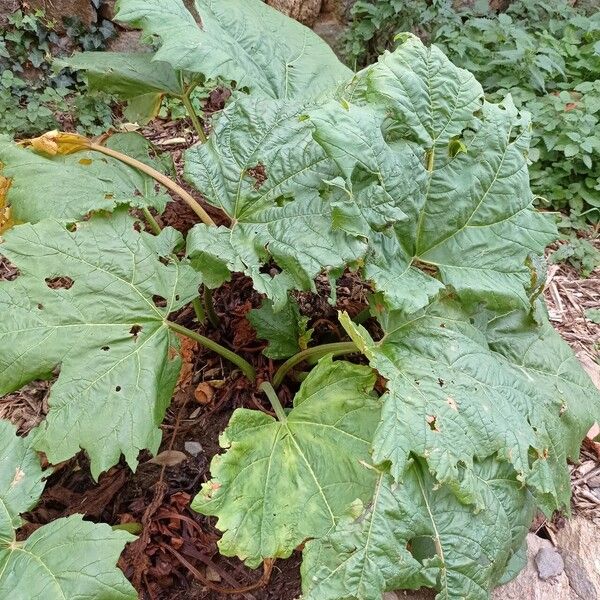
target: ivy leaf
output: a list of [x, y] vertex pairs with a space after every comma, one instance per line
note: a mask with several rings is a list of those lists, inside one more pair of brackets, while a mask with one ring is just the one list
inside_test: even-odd
[[190, 266], [168, 258], [175, 246], [182, 242], [181, 235], [168, 227], [157, 237], [135, 231], [136, 222], [122, 209], [107, 217], [94, 217], [71, 231], [58, 221], [46, 220], [34, 225], [17, 226], [7, 233], [0, 250], [20, 271], [15, 281], [0, 282], [0, 394], [10, 393], [35, 379], [50, 377], [56, 367], [60, 367], [60, 375], [52, 387], [49, 399], [50, 412], [42, 425], [36, 448], [45, 452], [54, 465], [73, 456], [82, 448], [88, 452], [94, 477], [118, 462], [121, 452], [134, 469], [139, 451], [146, 448], [155, 454], [162, 438], [158, 426], [170, 401], [180, 368], [177, 339], [166, 323], [167, 316], [196, 297], [200, 278]]
[[[368, 259], [365, 273], [385, 295], [391, 307], [409, 311], [424, 305], [439, 286], [431, 281], [417, 303], [412, 299], [412, 291], [427, 279], [415, 273], [415, 266], [432, 271], [443, 284], [453, 288], [464, 302], [486, 302], [491, 309], [529, 306], [528, 289], [531, 276], [527, 265], [530, 255], [542, 255], [545, 245], [556, 238], [556, 228], [549, 218], [533, 210], [526, 158], [530, 135], [529, 118], [517, 112], [510, 98], [497, 105], [484, 102], [482, 88], [468, 72], [456, 67], [434, 46], [427, 48], [414, 36], [408, 36], [395, 52], [384, 54], [376, 64], [362, 71], [347, 92], [353, 103], [331, 104], [309, 112], [315, 129], [315, 138], [335, 161], [348, 179], [354, 177], [357, 170], [370, 172], [385, 191], [392, 180], [381, 166], [396, 162], [399, 172], [411, 175], [411, 183], [397, 186], [390, 194], [395, 204], [408, 217], [392, 225], [397, 244], [389, 241]], [[393, 277], [387, 274], [387, 265], [396, 264]]]
[[[392, 313], [381, 318], [385, 334], [380, 342], [374, 342], [364, 328], [355, 326], [346, 316], [342, 316], [343, 325], [380, 374], [388, 380], [381, 421], [374, 438], [374, 460], [379, 463], [391, 461], [391, 475], [398, 480], [403, 479], [411, 454], [425, 458], [430, 470], [440, 482], [448, 484], [462, 501], [473, 502], [481, 508], [484, 499], [478, 495], [478, 488], [473, 469], [474, 460], [483, 460], [494, 455], [514, 468], [520, 480], [530, 485], [537, 495], [538, 501], [547, 511], [569, 505], [570, 489], [566, 461], [581, 440], [599, 412], [598, 395], [587, 388], [593, 409], [569, 407], [565, 389], [538, 381], [539, 376], [513, 364], [510, 357], [490, 348], [484, 332], [470, 321], [476, 321], [452, 303], [442, 302], [408, 318]], [[566, 352], [554, 338], [550, 347], [539, 344], [547, 370], [550, 366], [561, 368], [560, 356]], [[575, 368], [581, 385], [587, 381], [577, 365], [569, 364]], [[534, 329], [529, 332], [529, 342], [533, 343], [539, 332]]]
[[142, 27], [146, 34], [159, 36], [162, 44], [155, 56], [156, 60], [170, 63], [175, 69], [204, 74], [206, 78], [237, 82], [237, 89], [244, 88], [277, 99], [293, 99], [318, 96], [350, 78], [353, 73], [339, 61], [329, 46], [312, 31], [258, 0], [196, 0], [195, 7], [199, 16], [198, 22], [181, 0], [119, 0], [117, 20]]
[[137, 107], [142, 103], [153, 108], [145, 113], [142, 119], [135, 119], [142, 124], [146, 123], [157, 115], [164, 95], [179, 96], [185, 93], [182, 77], [170, 64], [154, 60], [154, 55], [148, 52], [134, 53], [106, 52], [81, 52], [54, 62], [54, 66], [85, 72], [89, 90], [111, 93], [124, 100], [133, 101]]
[[331, 600], [344, 599], [379, 600], [383, 592], [403, 588], [433, 587], [439, 590], [438, 598], [451, 599], [488, 600], [492, 589], [499, 581], [508, 564], [520, 551], [534, 513], [534, 504], [530, 493], [517, 479], [513, 470], [508, 465], [489, 460], [475, 465], [477, 481], [485, 506], [484, 510], [473, 512], [471, 507], [460, 503], [448, 486], [439, 486], [429, 474], [425, 465], [418, 461], [410, 467], [401, 483], [395, 483], [391, 476], [381, 473], [373, 500], [358, 519], [340, 524], [333, 533], [323, 539], [307, 542], [301, 571], [305, 600]]
[[[165, 193], [156, 191], [153, 179], [113, 158], [91, 151], [83, 151], [66, 155], [48, 156], [20, 147], [5, 137], [0, 137], [0, 161], [3, 165], [1, 175], [12, 180], [6, 198], [11, 207], [12, 218], [17, 222], [37, 222], [45, 218], [52, 218], [68, 221], [81, 220], [89, 211], [111, 210], [122, 204], [138, 207], [154, 207], [161, 213], [170, 197]], [[140, 135], [134, 132], [112, 135], [105, 145], [115, 150], [123, 152], [162, 171], [168, 171], [172, 169], [165, 160], [154, 158], [152, 146]]]
[[204, 485], [191, 506], [199, 513], [218, 516], [217, 526], [224, 534], [219, 545], [221, 553], [227, 556], [237, 555], [252, 567], [258, 566], [263, 559], [270, 557], [288, 557], [296, 547], [306, 539], [324, 536], [333, 528], [349, 504], [358, 498], [366, 502], [372, 494], [377, 474], [363, 463], [368, 460], [372, 435], [379, 417], [380, 401], [370, 393], [376, 380], [371, 369], [342, 361], [334, 363], [330, 356], [321, 360], [303, 383], [294, 400], [294, 405], [284, 421], [279, 421], [262, 412], [237, 409], [220, 441], [227, 452], [213, 459], [211, 470], [214, 479]]
[[134, 600], [138, 595], [123, 574], [115, 565], [125, 544], [136, 539], [124, 531], [114, 531], [107, 525], [98, 525], [82, 520], [81, 515], [75, 515], [55, 521], [38, 529], [25, 541], [17, 541], [15, 530], [21, 525], [20, 513], [27, 511], [37, 503], [44, 487], [43, 474], [38, 457], [31, 443], [32, 434], [26, 438], [17, 437], [15, 427], [6, 421], [0, 421], [0, 539], [0, 597], [26, 599], [37, 597], [52, 600]]
[[[187, 240], [188, 257], [203, 273], [206, 281], [218, 286], [229, 276], [229, 272], [243, 272], [252, 278], [256, 289], [273, 300], [275, 310], [281, 310], [287, 302], [289, 289], [314, 290], [314, 278], [324, 270], [335, 277], [348, 265], [355, 265], [368, 249], [364, 241], [347, 236], [343, 231], [331, 229], [332, 204], [320, 194], [324, 180], [336, 174], [335, 167], [312, 137], [312, 126], [300, 118], [304, 107], [298, 104], [250, 97], [238, 99], [224, 111], [207, 143], [192, 148], [186, 154], [186, 178], [205, 195], [208, 202], [222, 209], [232, 220], [231, 227], [214, 228], [199, 224], [192, 229]], [[264, 272], [263, 267], [271, 258], [281, 270], [273, 276]]]
[[256, 331], [259, 338], [268, 340], [268, 346], [263, 352], [267, 357], [278, 360], [287, 358], [307, 348], [311, 338], [313, 330], [307, 328], [309, 318], [300, 315], [298, 303], [291, 297], [285, 307], [279, 312], [274, 312], [273, 303], [266, 298], [259, 309], [253, 309], [247, 313], [248, 320]]

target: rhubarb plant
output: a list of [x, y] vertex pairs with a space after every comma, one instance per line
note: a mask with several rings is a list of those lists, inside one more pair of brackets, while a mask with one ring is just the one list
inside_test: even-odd
[[[14, 280], [0, 282], [0, 394], [9, 393], [36, 379], [53, 377], [47, 416], [29, 443], [56, 464], [85, 449], [95, 478], [122, 457], [135, 469], [140, 450], [158, 451], [161, 424], [180, 372], [179, 335], [188, 336], [228, 360], [255, 386], [255, 370], [245, 359], [210, 338], [203, 329], [218, 327], [210, 293], [241, 272], [265, 298], [246, 316], [266, 345], [265, 356], [282, 362], [271, 381], [260, 384], [274, 412], [236, 409], [220, 441], [224, 452], [212, 459], [212, 480], [205, 482], [191, 507], [216, 519], [222, 554], [239, 557], [252, 567], [303, 549], [302, 583], [305, 600], [379, 600], [386, 590], [426, 587], [438, 589], [438, 599], [488, 599], [494, 587], [515, 577], [525, 562], [524, 540], [535, 511], [568, 510], [570, 495], [568, 460], [576, 460], [583, 437], [600, 414], [600, 394], [548, 321], [543, 299], [545, 246], [557, 236], [552, 218], [533, 209], [528, 174], [529, 119], [507, 98], [498, 104], [488, 103], [474, 77], [410, 34], [399, 36], [397, 49], [357, 74], [349, 71], [313, 33], [256, 0], [196, 0], [193, 11], [181, 0], [120, 0], [118, 18], [139, 28], [159, 48], [142, 56], [85, 54], [71, 58], [70, 66], [87, 72], [90, 86], [108, 88], [136, 106], [155, 107], [166, 94], [184, 99], [199, 141], [185, 152], [184, 176], [198, 193], [192, 194], [176, 181], [172, 164], [136, 133], [94, 140], [55, 131], [17, 144], [0, 139], [0, 224], [5, 231], [0, 251], [19, 271]], [[369, 305], [359, 318], [339, 313], [339, 340], [318, 346], [295, 298], [298, 292], [317, 292], [316, 278], [328, 278], [334, 303], [337, 279], [348, 271], [369, 290]], [[199, 80], [215, 80], [234, 89], [230, 103], [211, 123], [201, 123], [188, 98]], [[186, 202], [200, 219], [186, 236], [155, 220], [173, 196]], [[196, 325], [182, 326], [179, 311], [189, 304], [196, 312]], [[277, 393], [284, 381], [295, 394], [292, 404], [285, 407]], [[300, 387], [288, 374], [305, 364]], [[7, 576], [26, 567], [11, 563]]]

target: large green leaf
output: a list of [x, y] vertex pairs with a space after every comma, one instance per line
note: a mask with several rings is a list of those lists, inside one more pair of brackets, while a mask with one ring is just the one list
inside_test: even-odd
[[[465, 302], [485, 302], [492, 308], [529, 305], [528, 290], [531, 277], [528, 262], [529, 256], [542, 254], [544, 248], [557, 234], [551, 219], [533, 210], [527, 167], [530, 124], [528, 116], [519, 114], [509, 98], [499, 105], [484, 103], [482, 88], [469, 73], [456, 67], [434, 46], [427, 48], [415, 36], [407, 36], [395, 52], [383, 54], [378, 63], [361, 72], [346, 93], [348, 100], [311, 111], [316, 139], [350, 179], [357, 169], [371, 173], [374, 181], [386, 190], [392, 180], [383, 169], [394, 160], [400, 172], [411, 177], [412, 185], [397, 186], [392, 195], [394, 202], [408, 217], [393, 226], [394, 241], [388, 240], [383, 247], [378, 233], [374, 255], [367, 263], [366, 274], [386, 296], [392, 307], [408, 310], [425, 305], [438, 284], [426, 281], [425, 275], [415, 273], [414, 266], [434, 271], [441, 282], [455, 289]], [[423, 287], [427, 289], [416, 303], [413, 291]]]
[[155, 60], [153, 54], [148, 52], [135, 53], [105, 52], [80, 52], [70, 57], [54, 61], [56, 66], [85, 72], [89, 89], [114, 94], [122, 99], [130, 101], [130, 110], [143, 104], [148, 107], [144, 114], [140, 114], [138, 119], [132, 119], [143, 124], [155, 117], [159, 110], [164, 96], [181, 96], [184, 92], [183, 76], [169, 64]]
[[196, 0], [195, 5], [200, 21], [186, 8], [182, 0], [119, 0], [117, 19], [143, 27], [146, 34], [159, 36], [162, 44], [156, 55], [156, 59], [171, 64], [175, 69], [204, 74], [208, 78], [217, 78], [236, 82], [238, 88], [246, 88], [273, 98], [284, 99], [316, 97], [348, 80], [353, 73], [336, 58], [332, 50], [315, 33], [258, 0]]
[[14, 426], [4, 420], [0, 423], [0, 597], [21, 600], [40, 598], [51, 600], [134, 600], [137, 596], [135, 590], [115, 565], [125, 544], [135, 538], [124, 531], [113, 531], [108, 525], [98, 525], [84, 521], [77, 515], [55, 521], [38, 529], [26, 541], [17, 541], [15, 530], [22, 524], [19, 514], [32, 508], [38, 500], [44, 487], [43, 476], [38, 457], [31, 444], [31, 435], [26, 438], [17, 438]]
[[[94, 151], [83, 151], [68, 155], [49, 157], [21, 147], [4, 137], [0, 137], [0, 151], [1, 175], [12, 180], [7, 199], [12, 211], [12, 217], [18, 222], [37, 222], [45, 218], [75, 221], [82, 219], [89, 211], [111, 210], [122, 204], [138, 207], [151, 206], [162, 212], [169, 198], [168, 194], [156, 190], [154, 179], [112, 158]], [[153, 156], [152, 145], [137, 133], [114, 134], [107, 141], [106, 146], [125, 153], [162, 171], [170, 171], [168, 162]]]
[[169, 228], [156, 237], [135, 231], [135, 221], [122, 209], [106, 217], [98, 216], [77, 225], [75, 232], [57, 221], [46, 220], [34, 225], [20, 225], [7, 233], [0, 250], [21, 272], [14, 281], [0, 282], [0, 394], [9, 393], [35, 379], [50, 377], [56, 367], [60, 367], [60, 375], [52, 387], [49, 399], [50, 410], [35, 447], [45, 452], [53, 464], [74, 456], [82, 447], [90, 454], [92, 474], [96, 476], [116, 463], [122, 452], [132, 467], [136, 465], [139, 451], [146, 448], [156, 453], [161, 440], [160, 423], [169, 404], [180, 366], [176, 337], [165, 323], [166, 317], [196, 296], [200, 281], [197, 273], [187, 265], [170, 258], [173, 248], [182, 241], [180, 234]]
[[348, 506], [358, 498], [366, 502], [371, 498], [377, 474], [366, 466], [373, 432], [379, 418], [380, 402], [371, 393], [376, 378], [370, 368], [343, 362], [334, 362], [328, 357], [321, 360], [302, 385], [294, 400], [294, 407], [282, 422], [262, 412], [239, 409], [235, 412], [221, 441], [227, 452], [214, 458], [211, 467], [213, 480], [204, 485], [192, 506], [197, 512], [218, 517], [217, 527], [224, 533], [219, 545], [222, 554], [238, 556], [254, 568], [267, 557], [287, 557], [304, 540], [325, 535], [333, 528]]
[[[335, 276], [347, 265], [356, 263], [366, 251], [366, 243], [331, 227], [332, 203], [320, 195], [324, 180], [335, 175], [335, 167], [312, 137], [310, 124], [301, 119], [303, 108], [300, 104], [249, 97], [238, 99], [224, 111], [207, 143], [192, 148], [186, 154], [186, 176], [203, 194], [208, 202], [222, 209], [232, 220], [231, 227], [212, 228], [202, 224], [196, 225], [188, 237], [188, 255], [213, 285], [219, 285], [231, 271], [243, 272], [252, 277], [256, 289], [270, 296], [278, 311], [287, 301], [287, 290], [294, 287], [305, 290], [314, 290], [314, 277], [324, 270]], [[272, 258], [282, 270], [274, 276], [265, 273], [263, 267]]]
[[509, 466], [490, 460], [475, 465], [476, 478], [486, 508], [474, 514], [470, 507], [460, 503], [448, 487], [436, 485], [423, 463], [418, 462], [410, 467], [401, 483], [396, 483], [389, 475], [381, 474], [373, 500], [358, 519], [340, 524], [332, 534], [323, 539], [309, 542], [305, 548], [302, 569], [305, 600], [380, 600], [383, 592], [403, 588], [433, 587], [439, 589], [438, 600], [489, 600], [491, 589], [497, 584], [510, 561], [519, 556], [534, 510], [534, 503], [526, 487], [522, 486]]
[[[483, 331], [476, 326], [476, 321], [457, 306], [444, 301], [408, 318], [395, 314], [386, 315], [382, 322], [386, 333], [380, 342], [374, 342], [364, 328], [355, 326], [347, 317], [341, 318], [345, 327], [379, 373], [388, 380], [381, 421], [374, 439], [374, 458], [376, 462], [391, 461], [391, 474], [400, 481], [403, 477], [411, 454], [423, 457], [439, 481], [449, 484], [463, 501], [482, 503], [473, 471], [473, 461], [497, 455], [498, 460], [510, 463], [522, 481], [531, 485], [536, 492], [541, 505], [548, 510], [569, 505], [570, 484], [565, 462], [600, 413], [597, 393], [592, 388], [573, 360], [570, 364], [577, 374], [569, 376], [587, 391], [587, 403], [569, 407], [566, 403], [566, 386], [556, 386], [557, 379], [538, 384], [536, 374], [527, 372], [521, 363], [513, 364], [509, 358], [490, 347]], [[558, 369], [558, 380], [566, 352], [558, 338], [549, 338], [545, 329], [544, 363], [549, 374]], [[533, 327], [528, 333], [531, 344], [542, 332]], [[511, 339], [504, 341], [510, 349]]]

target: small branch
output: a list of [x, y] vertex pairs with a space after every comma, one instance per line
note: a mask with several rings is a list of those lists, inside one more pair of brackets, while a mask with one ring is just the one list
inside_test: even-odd
[[269, 400], [273, 409], [276, 413], [277, 417], [281, 422], [286, 422], [287, 416], [277, 395], [272, 385], [268, 382], [264, 382], [260, 385], [260, 389], [265, 393]]
[[112, 149], [95, 143], [91, 143], [88, 148], [116, 159], [135, 168], [148, 175], [183, 199], [204, 223], [211, 226], [215, 226], [216, 224], [195, 198], [179, 185], [166, 176], [155, 169], [136, 159], [119, 152]]
[[145, 219], [148, 225], [152, 231], [155, 235], [159, 235], [161, 232], [161, 228], [156, 220], [147, 207], [143, 207], [142, 210]]
[[211, 289], [205, 286], [203, 294], [204, 307], [209, 321], [215, 328], [218, 328], [220, 324], [220, 320], [214, 308], [213, 298], [213, 294]]
[[190, 119], [202, 143], [207, 143], [207, 137], [205, 133], [202, 125], [190, 99], [190, 95], [194, 88], [190, 88], [185, 94], [180, 97], [182, 101]]
[[280, 386], [286, 375], [294, 366], [308, 359], [315, 358], [321, 358], [326, 355], [331, 354], [335, 356], [345, 354], [350, 354], [358, 351], [357, 346], [352, 342], [340, 342], [338, 343], [324, 344], [303, 351], [293, 356], [284, 363], [277, 371], [273, 379], [273, 386], [276, 390]]
[[190, 338], [197, 342], [201, 345], [213, 351], [234, 364], [240, 368], [245, 375], [250, 381], [254, 382], [256, 378], [256, 373], [251, 364], [241, 357], [233, 352], [210, 339], [198, 333], [176, 323], [169, 321], [165, 321], [166, 325], [172, 330]]

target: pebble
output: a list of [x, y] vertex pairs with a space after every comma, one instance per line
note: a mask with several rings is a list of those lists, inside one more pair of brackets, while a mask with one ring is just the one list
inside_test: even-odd
[[185, 451], [192, 456], [196, 457], [202, 453], [203, 449], [202, 445], [198, 442], [192, 441], [187, 441], [184, 445]]
[[535, 556], [535, 562], [539, 577], [544, 581], [560, 575], [564, 570], [564, 565], [563, 558], [557, 550], [553, 548], [541, 548]]

